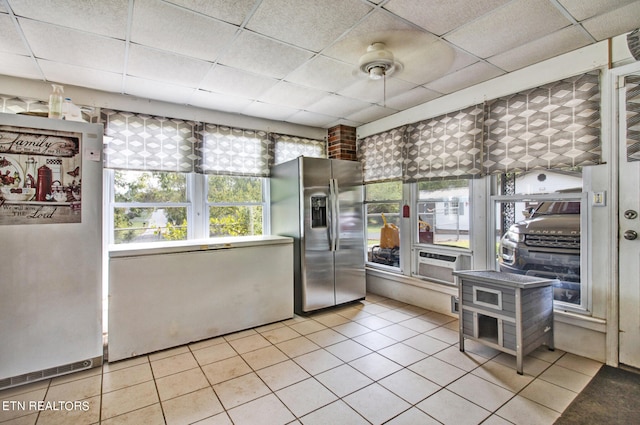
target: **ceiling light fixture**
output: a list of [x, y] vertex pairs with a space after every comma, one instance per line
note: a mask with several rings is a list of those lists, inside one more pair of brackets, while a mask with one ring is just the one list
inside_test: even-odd
[[393, 53], [387, 50], [385, 44], [381, 42], [375, 42], [368, 47], [366, 53], [359, 59], [359, 70], [369, 75], [370, 80], [378, 80], [390, 75], [399, 68], [399, 63], [395, 62]]

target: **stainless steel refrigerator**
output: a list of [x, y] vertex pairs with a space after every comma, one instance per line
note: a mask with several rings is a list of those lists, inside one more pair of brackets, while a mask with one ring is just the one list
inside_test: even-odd
[[296, 313], [305, 313], [365, 298], [366, 293], [364, 259], [363, 195], [361, 163], [352, 161], [300, 157], [294, 160], [274, 166], [271, 172], [271, 230], [273, 234], [294, 237], [294, 305]]

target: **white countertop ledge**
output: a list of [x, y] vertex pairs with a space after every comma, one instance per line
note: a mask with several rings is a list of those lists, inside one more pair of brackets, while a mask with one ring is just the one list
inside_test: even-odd
[[283, 244], [293, 244], [293, 238], [280, 236], [268, 235], [256, 236], [227, 237], [163, 242], [155, 242], [109, 245], [109, 257], [111, 258], [166, 254], [171, 253], [177, 253], [214, 250], [261, 246]]

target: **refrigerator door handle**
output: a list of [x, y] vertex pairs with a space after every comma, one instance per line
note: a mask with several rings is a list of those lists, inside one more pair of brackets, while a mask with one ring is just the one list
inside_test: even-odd
[[339, 250], [339, 245], [340, 241], [339, 236], [339, 210], [338, 183], [336, 179], [330, 179], [330, 191], [331, 213], [332, 218], [331, 223], [331, 250], [334, 251]]
[[327, 218], [327, 236], [329, 244], [329, 251], [335, 251], [334, 242], [335, 244], [334, 235], [334, 224], [335, 218], [333, 206], [332, 186], [331, 179], [329, 182], [329, 194], [327, 198], [327, 212], [326, 210]]

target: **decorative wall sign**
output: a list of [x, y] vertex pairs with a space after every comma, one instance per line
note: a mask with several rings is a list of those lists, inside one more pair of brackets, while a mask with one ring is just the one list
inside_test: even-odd
[[10, 225], [68, 223], [81, 223], [81, 134], [77, 133], [8, 126], [0, 126], [0, 225]]
[[0, 154], [5, 153], [40, 155], [63, 157], [70, 157], [78, 153], [79, 139], [77, 136], [64, 136], [38, 133], [34, 132], [22, 132], [19, 128], [12, 130], [0, 129]]

